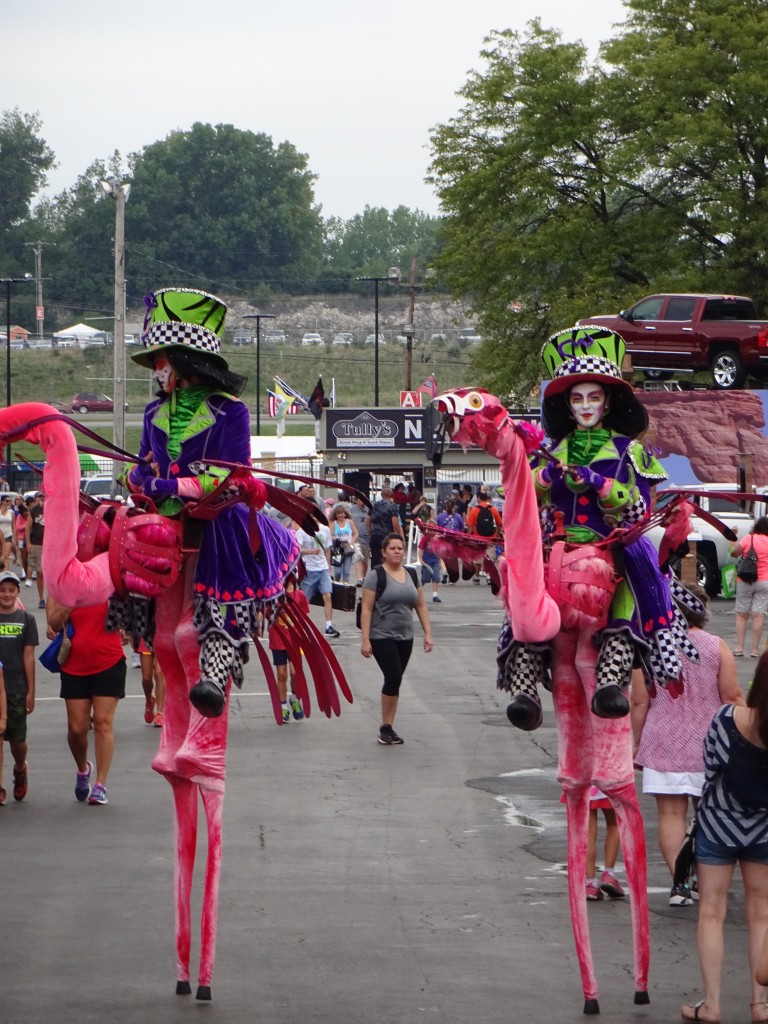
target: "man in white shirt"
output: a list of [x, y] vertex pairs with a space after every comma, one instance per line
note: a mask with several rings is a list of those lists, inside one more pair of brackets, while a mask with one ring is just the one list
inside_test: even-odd
[[316, 593], [321, 593], [326, 623], [324, 635], [335, 638], [340, 636], [340, 632], [334, 628], [332, 621], [332, 594], [333, 586], [330, 571], [330, 550], [332, 543], [331, 532], [327, 526], [318, 524], [318, 532], [313, 536], [298, 528], [295, 533], [300, 549], [306, 572], [305, 576], [301, 583], [301, 588], [309, 602]]

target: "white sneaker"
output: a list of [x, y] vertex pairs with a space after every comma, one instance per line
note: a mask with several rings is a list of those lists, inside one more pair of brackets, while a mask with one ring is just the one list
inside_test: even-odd
[[32, 585], [32, 579], [28, 577], [27, 577], [25, 581], [24, 580], [26, 587], [31, 587]]
[[131, 652], [131, 668], [135, 669], [140, 668], [141, 664], [141, 660], [140, 655], [136, 652]]

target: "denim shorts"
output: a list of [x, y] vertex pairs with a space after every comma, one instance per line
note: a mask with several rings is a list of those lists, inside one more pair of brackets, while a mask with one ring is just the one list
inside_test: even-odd
[[306, 574], [300, 585], [302, 590], [309, 601], [317, 593], [321, 594], [332, 593], [333, 587], [329, 569], [319, 569], [317, 570], [307, 570]]
[[710, 841], [698, 828], [695, 840], [695, 859], [697, 863], [714, 866], [729, 866], [734, 865], [741, 860], [762, 864], [768, 864], [768, 842], [764, 842], [745, 846], [728, 846], [715, 842]]

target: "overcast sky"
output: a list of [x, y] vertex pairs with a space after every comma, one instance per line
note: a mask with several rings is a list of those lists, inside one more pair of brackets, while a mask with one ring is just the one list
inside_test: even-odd
[[132, 0], [126, 3], [94, 3], [87, 0], [19, 0], [3, 4], [0, 108], [40, 113], [43, 135], [60, 164], [49, 176], [49, 194], [68, 188], [94, 159], [133, 152], [199, 120], [268, 134], [276, 145], [286, 140], [308, 156], [309, 167], [317, 177], [315, 194], [325, 216], [351, 217], [369, 205], [392, 209], [401, 204], [433, 214], [439, 212], [436, 197], [423, 181], [429, 163], [429, 128], [452, 117], [460, 107], [456, 94], [472, 68], [479, 68], [483, 39], [492, 29], [521, 29], [536, 15], [546, 27], [559, 29], [566, 40], [583, 40], [593, 51], [627, 15], [620, 0], [405, 0], [368, 4], [347, 0], [216, 0]]

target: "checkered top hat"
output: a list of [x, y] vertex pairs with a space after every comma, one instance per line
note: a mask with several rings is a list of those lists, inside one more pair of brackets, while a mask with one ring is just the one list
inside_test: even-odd
[[544, 388], [543, 416], [549, 436], [563, 436], [566, 431], [562, 416], [566, 411], [567, 391], [576, 384], [591, 381], [599, 383], [611, 393], [610, 410], [611, 427], [632, 437], [638, 436], [648, 425], [647, 411], [637, 397], [631, 384], [622, 378], [620, 366], [623, 360], [626, 346], [620, 335], [602, 326], [587, 325], [565, 329], [553, 335], [542, 348], [541, 355], [547, 370], [552, 378]]
[[550, 397], [564, 392], [577, 383], [593, 381], [606, 385], [620, 385], [631, 391], [631, 385], [622, 379], [620, 367], [625, 353], [625, 342], [618, 333], [599, 326], [585, 326], [566, 329], [552, 335], [542, 349], [541, 356], [552, 380], [545, 387], [545, 397]]
[[141, 338], [144, 350], [131, 355], [133, 360], [144, 367], [152, 368], [154, 354], [160, 351], [175, 348], [191, 349], [206, 356], [216, 365], [227, 371], [229, 365], [220, 354], [220, 335], [223, 328], [227, 308], [221, 299], [209, 293], [187, 288], [164, 288], [145, 296], [146, 314]]

